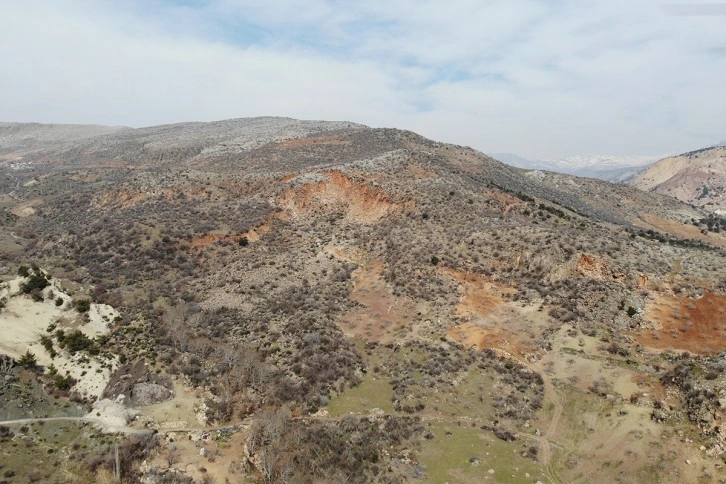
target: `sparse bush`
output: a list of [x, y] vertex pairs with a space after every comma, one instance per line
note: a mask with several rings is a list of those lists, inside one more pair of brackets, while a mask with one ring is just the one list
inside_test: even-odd
[[65, 391], [69, 390], [76, 382], [69, 374], [64, 377], [56, 374], [53, 381], [56, 388], [60, 390]]
[[77, 299], [73, 300], [72, 305], [79, 313], [85, 313], [89, 311], [91, 305], [91, 301], [86, 299]]
[[29, 294], [32, 292], [39, 292], [50, 285], [46, 275], [42, 271], [38, 271], [33, 273], [28, 276], [28, 280], [21, 284], [20, 287], [21, 292], [25, 294]]
[[63, 342], [65, 346], [71, 354], [81, 351], [86, 350], [93, 346], [94, 342], [82, 332], [80, 330], [76, 329], [65, 335], [64, 334]]

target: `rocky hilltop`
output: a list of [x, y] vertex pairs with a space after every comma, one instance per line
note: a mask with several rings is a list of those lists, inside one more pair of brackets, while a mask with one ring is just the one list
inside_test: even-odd
[[[115, 361], [102, 396], [119, 405], [145, 405], [125, 430], [158, 430], [154, 437], [115, 437], [123, 450], [123, 479], [151, 482], [259, 481], [264, 482], [461, 482], [656, 481], [717, 482], [724, 465], [723, 403], [725, 399], [726, 236], [706, 210], [660, 194], [588, 178], [512, 167], [470, 148], [439, 143], [400, 129], [375, 129], [351, 123], [257, 118], [140, 128], [94, 128], [64, 139], [33, 125], [15, 125], [0, 133], [1, 253], [5, 280], [19, 277], [18, 266], [37, 267], [72, 288], [67, 294], [118, 310], [102, 340], [87, 343]], [[88, 479], [115, 471], [111, 450], [95, 441], [76, 464], [50, 467], [49, 480], [62, 471]], [[62, 390], [46, 366], [10, 375], [22, 382], [45, 382], [59, 397], [93, 404], [76, 393], [74, 382], [62, 378]], [[7, 307], [52, 306], [47, 292], [10, 293]], [[30, 348], [66, 352], [66, 335], [53, 328]], [[25, 433], [9, 426], [0, 447], [20, 459], [15, 440]], [[153, 397], [154, 404], [137, 395], [139, 388], [154, 388]], [[74, 454], [59, 443], [55, 455]], [[11, 458], [11, 472], [24, 472]]]
[[706, 209], [720, 215], [726, 214], [726, 146], [717, 146], [663, 159], [631, 178], [627, 183], [640, 189], [670, 196], [680, 200]]

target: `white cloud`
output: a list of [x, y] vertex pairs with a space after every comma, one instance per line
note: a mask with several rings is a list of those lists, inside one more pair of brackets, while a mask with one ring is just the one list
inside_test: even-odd
[[338, 119], [414, 130], [436, 139], [470, 145], [489, 152], [511, 151], [540, 158], [581, 153], [657, 153], [692, 149], [723, 139], [726, 128], [726, 98], [721, 84], [726, 75], [726, 39], [722, 33], [723, 17], [689, 17], [666, 15], [657, 1], [624, 2], [505, 0], [400, 1], [282, 0], [212, 0], [199, 7], [195, 2], [154, 1], [110, 2], [32, 0], [0, 5], [0, 58], [4, 66], [0, 82], [0, 120], [147, 125], [156, 123], [262, 115], [280, 115], [312, 119]]

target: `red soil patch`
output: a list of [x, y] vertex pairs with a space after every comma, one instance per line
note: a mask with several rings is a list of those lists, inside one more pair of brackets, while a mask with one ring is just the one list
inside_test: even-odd
[[613, 272], [605, 258], [585, 253], [582, 253], [574, 259], [574, 257], [564, 264], [553, 271], [549, 277], [553, 280], [560, 280], [569, 278], [575, 276], [581, 276], [587, 278], [601, 280], [611, 279], [625, 284], [628, 274]]
[[368, 341], [385, 341], [391, 337], [394, 331], [410, 325], [416, 312], [416, 305], [411, 299], [404, 297], [397, 297], [392, 294], [382, 277], [382, 264], [378, 262], [370, 262], [356, 270], [354, 274], [354, 287], [350, 295], [351, 299], [359, 303], [361, 307], [352, 311], [345, 316], [341, 324], [341, 328], [346, 334], [359, 337]]
[[460, 283], [462, 295], [455, 309], [457, 315], [468, 319], [469, 321], [451, 328], [447, 334], [448, 338], [468, 346], [474, 346], [481, 349], [488, 348], [501, 350], [515, 357], [533, 352], [535, 335], [532, 330], [533, 323], [527, 320], [511, 305], [503, 300], [503, 294], [514, 292], [512, 288], [495, 283], [478, 274], [468, 274], [449, 268], [443, 268], [442, 271]]
[[283, 194], [281, 203], [290, 216], [295, 217], [317, 212], [342, 211], [345, 215], [346, 221], [364, 224], [371, 224], [387, 216], [400, 213], [405, 209], [413, 208], [412, 202], [406, 203], [398, 203], [390, 201], [385, 193], [381, 189], [354, 182], [338, 170], [327, 172], [328, 179], [319, 182], [307, 183], [299, 187], [291, 188]]
[[443, 272], [460, 283], [462, 295], [455, 309], [458, 316], [466, 316], [471, 315], [486, 316], [503, 302], [502, 294], [506, 292], [514, 292], [513, 289], [497, 285], [479, 274], [471, 274], [448, 268], [441, 268]]
[[451, 328], [447, 334], [447, 338], [462, 344], [467, 347], [473, 346], [479, 349], [485, 349], [489, 348], [503, 351], [515, 357], [529, 353], [533, 351], [532, 344], [524, 339], [521, 334], [516, 334], [511, 331], [498, 326], [490, 327], [483, 327], [473, 323], [465, 323]]
[[134, 191], [127, 189], [120, 189], [108, 191], [97, 197], [93, 202], [100, 207], [109, 207], [119, 209], [124, 209], [132, 207], [146, 200], [164, 200], [168, 201], [175, 200], [205, 200], [209, 200], [213, 197], [211, 192], [204, 188], [200, 187], [196, 187], [188, 186], [173, 186], [151, 191]]
[[634, 336], [642, 345], [653, 348], [683, 350], [698, 354], [708, 354], [726, 351], [726, 296], [708, 292], [702, 298], [694, 299], [683, 296], [655, 296], [655, 301], [647, 306], [644, 319], [652, 324], [656, 329], [648, 329], [640, 332]]
[[230, 236], [222, 234], [213, 234], [206, 234], [196, 237], [192, 238], [189, 245], [191, 249], [201, 249], [206, 247], [211, 244], [223, 239], [229, 239]]
[[[267, 221], [245, 232], [241, 232], [236, 234], [226, 234], [210, 233], [195, 237], [190, 241], [189, 246], [190, 250], [202, 250], [213, 244], [222, 240], [226, 240], [237, 244], [241, 239], [246, 238], [250, 243], [259, 241], [260, 237], [269, 231], [271, 223]], [[274, 217], [278, 214], [273, 214], [270, 216]]]
[[582, 253], [577, 262], [576, 268], [577, 272], [586, 277], [599, 279], [603, 279], [609, 275], [609, 270], [604, 258], [593, 256], [589, 254]]

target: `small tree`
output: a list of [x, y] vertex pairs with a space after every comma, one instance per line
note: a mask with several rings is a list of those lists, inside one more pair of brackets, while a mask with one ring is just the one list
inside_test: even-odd
[[83, 299], [85, 300], [74, 300], [72, 304], [75, 309], [80, 313], [84, 313], [89, 311], [91, 302], [88, 300]]
[[37, 360], [34, 354], [28, 349], [25, 354], [21, 356], [18, 360], [18, 364], [26, 368], [33, 369], [37, 368]]
[[21, 284], [20, 287], [21, 293], [28, 294], [32, 292], [37, 292], [41, 291], [45, 288], [50, 285], [46, 275], [41, 272], [37, 272], [29, 276], [27, 281]]
[[89, 349], [93, 344], [93, 340], [92, 340], [79, 330], [75, 329], [69, 333], [63, 338], [63, 342], [70, 353], [73, 354], [77, 352]]
[[42, 345], [46, 350], [49, 354], [51, 358], [54, 358], [57, 354], [53, 347], [53, 343], [52, 339], [48, 336], [46, 335], [42, 335], [40, 340]]

